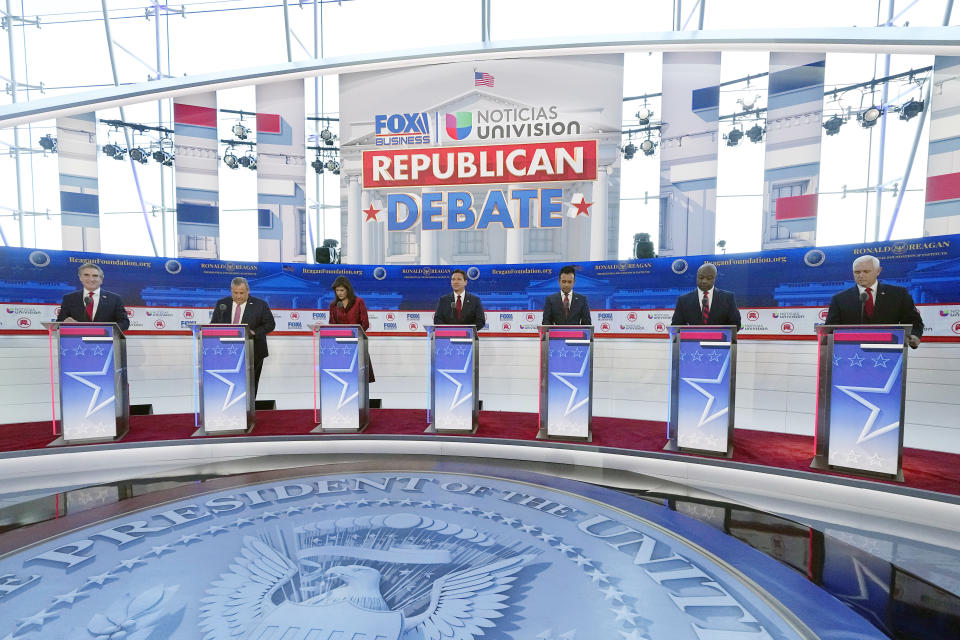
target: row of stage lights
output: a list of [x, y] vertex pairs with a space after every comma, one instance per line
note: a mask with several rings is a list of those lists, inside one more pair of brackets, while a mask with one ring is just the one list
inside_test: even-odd
[[127, 149], [119, 145], [113, 143], [109, 143], [102, 146], [101, 149], [104, 154], [116, 160], [123, 160], [127, 154], [130, 159], [141, 164], [146, 164], [151, 157], [155, 162], [168, 167], [173, 166], [174, 162], [174, 155], [162, 149], [158, 149], [151, 151], [138, 147]]
[[[899, 106], [884, 106], [873, 105], [856, 113], [855, 119], [863, 128], [868, 129], [874, 126], [884, 113], [897, 112], [900, 120], [909, 121], [924, 111], [925, 102], [911, 99]], [[736, 126], [723, 136], [727, 146], [732, 147], [737, 146], [745, 135], [752, 143], [760, 143], [767, 130], [757, 123], [746, 131]], [[637, 145], [631, 140], [622, 148], [624, 159], [631, 160], [639, 150], [647, 157], [655, 153], [658, 143], [649, 136]], [[853, 115], [842, 116], [835, 114], [821, 123], [827, 136], [836, 135], [840, 129]], [[649, 125], [653, 112], [645, 108], [636, 114], [639, 125]]]

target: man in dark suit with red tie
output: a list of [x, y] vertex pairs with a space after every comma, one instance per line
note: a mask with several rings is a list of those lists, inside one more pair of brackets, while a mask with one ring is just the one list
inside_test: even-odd
[[585, 296], [573, 292], [576, 269], [572, 264], [561, 268], [559, 275], [560, 292], [552, 294], [545, 299], [543, 318], [541, 324], [546, 325], [588, 325], [592, 324], [588, 302]]
[[832, 297], [825, 322], [826, 325], [859, 324], [912, 324], [911, 334], [908, 339], [909, 346], [914, 349], [919, 346], [923, 332], [923, 322], [911, 296], [905, 288], [879, 282], [877, 278], [881, 270], [879, 261], [875, 256], [865, 255], [856, 259], [853, 264], [855, 286], [838, 293]]
[[739, 310], [733, 293], [715, 288], [717, 273], [716, 265], [705, 263], [697, 270], [697, 290], [678, 297], [671, 325], [735, 325], [739, 331], [742, 325]]
[[266, 301], [250, 296], [249, 282], [244, 278], [236, 277], [231, 282], [231, 296], [223, 298], [218, 301], [211, 318], [211, 323], [238, 324], [245, 324], [253, 334], [254, 347], [253, 351], [254, 361], [254, 396], [258, 387], [264, 359], [269, 355], [266, 336], [275, 329], [275, 319]]
[[434, 325], [465, 325], [474, 324], [479, 332], [486, 324], [482, 303], [478, 297], [465, 291], [467, 279], [464, 271], [460, 269], [454, 269], [451, 275], [451, 284], [453, 292], [440, 297], [434, 316]]
[[91, 322], [116, 323], [121, 331], [127, 331], [130, 323], [123, 302], [118, 294], [102, 290], [103, 271], [97, 264], [85, 263], [78, 268], [78, 276], [83, 286], [82, 290], [67, 294], [63, 297], [56, 320], [58, 322]]

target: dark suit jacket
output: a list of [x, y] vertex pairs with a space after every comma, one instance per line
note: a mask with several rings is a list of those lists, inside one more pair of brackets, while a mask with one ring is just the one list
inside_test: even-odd
[[565, 316], [562, 296], [560, 292], [548, 296], [545, 300], [542, 323], [544, 325], [592, 325], [588, 301], [584, 295], [573, 292], [570, 298], [570, 313]]
[[[92, 322], [112, 322], [116, 323], [123, 332], [127, 331], [130, 323], [123, 303], [119, 295], [106, 291], [100, 288], [100, 299]], [[91, 322], [87, 318], [85, 310], [86, 306], [83, 300], [85, 292], [81, 290], [64, 295], [56, 321], [61, 323], [69, 317], [79, 322]]]
[[702, 292], [698, 289], [678, 297], [671, 325], [735, 325], [738, 329], [742, 328], [740, 313], [736, 303], [734, 294], [715, 287], [707, 322], [703, 320], [700, 304]]
[[461, 324], [461, 325], [474, 324], [479, 332], [486, 324], [484, 311], [480, 300], [477, 296], [465, 291], [463, 295], [460, 320], [456, 319], [455, 302], [455, 294], [451, 292], [441, 297], [437, 305], [434, 316], [434, 325]]
[[[254, 335], [254, 361], [261, 361], [269, 355], [266, 338], [267, 334], [275, 329], [275, 319], [266, 301], [250, 296], [247, 302], [241, 317], [241, 324], [246, 324]], [[228, 296], [217, 301], [210, 323], [232, 323], [232, 298]]]
[[[912, 334], [922, 338], [923, 330], [923, 322], [911, 296], [905, 288], [880, 282], [875, 297], [873, 317], [867, 318], [864, 312], [862, 324], [912, 324]], [[859, 289], [855, 286], [835, 294], [831, 299], [825, 324], [829, 325], [844, 324], [861, 324], [861, 309]]]

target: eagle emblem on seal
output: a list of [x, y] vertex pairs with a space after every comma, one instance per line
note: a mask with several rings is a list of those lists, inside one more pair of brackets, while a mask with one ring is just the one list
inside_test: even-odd
[[381, 570], [362, 564], [339, 564], [323, 570], [323, 584], [331, 585], [316, 595], [296, 600], [305, 590], [300, 588], [300, 568], [285, 555], [257, 538], [247, 536], [243, 539], [241, 554], [208, 590], [200, 611], [204, 640], [304, 640], [318, 638], [345, 638], [371, 640], [472, 640], [493, 626], [508, 605], [509, 593], [520, 569], [535, 557], [525, 554], [490, 561], [478, 566], [456, 569], [431, 581], [427, 604], [409, 616], [409, 609], [391, 608], [381, 590]]

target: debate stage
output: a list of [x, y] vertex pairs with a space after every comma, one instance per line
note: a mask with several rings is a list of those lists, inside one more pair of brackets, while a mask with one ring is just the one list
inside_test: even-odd
[[903, 455], [903, 483], [888, 480], [858, 478], [838, 472], [810, 469], [810, 463], [814, 453], [814, 437], [743, 429], [734, 430], [734, 454], [730, 460], [690, 454], [665, 452], [666, 426], [664, 422], [604, 417], [593, 417], [592, 443], [537, 441], [538, 415], [524, 412], [480, 411], [479, 428], [474, 435], [426, 435], [426, 411], [410, 409], [370, 409], [370, 425], [360, 434], [310, 434], [315, 425], [313, 410], [257, 411], [255, 429], [249, 435], [190, 438], [196, 428], [193, 414], [175, 414], [131, 416], [129, 433], [117, 442], [49, 447], [55, 440], [51, 421], [0, 425], [0, 459], [19, 453], [42, 454], [152, 446], [194, 445], [212, 442], [314, 442], [321, 452], [324, 441], [372, 441], [376, 440], [405, 441], [414, 447], [432, 442], [508, 443], [541, 450], [613, 452], [623, 455], [654, 460], [683, 460], [687, 463], [734, 469], [749, 469], [766, 473], [866, 487], [879, 483], [885, 485], [882, 490], [912, 493], [919, 491], [946, 494], [933, 499], [952, 501], [952, 496], [960, 496], [960, 455], [905, 447]]

